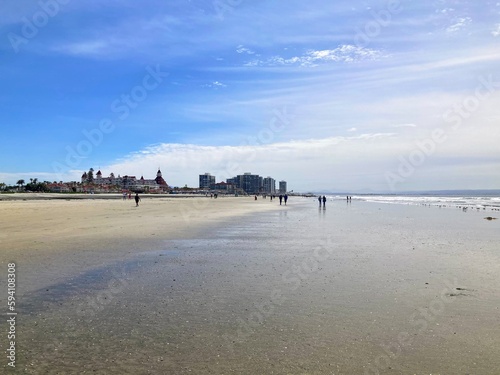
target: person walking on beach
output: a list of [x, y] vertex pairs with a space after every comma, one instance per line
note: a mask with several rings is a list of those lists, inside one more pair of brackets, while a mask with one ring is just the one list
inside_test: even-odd
[[285, 206], [287, 204], [288, 196], [286, 193], [284, 196], [284, 198]]
[[123, 200], [126, 200], [127, 196], [126, 192], [123, 192]]
[[322, 200], [323, 202], [323, 208], [325, 208], [326, 204], [326, 196], [323, 196]]
[[319, 207], [321, 207], [322, 199], [322, 197], [320, 196], [318, 197]]
[[135, 196], [136, 207], [140, 206], [139, 205], [139, 202], [141, 199], [138, 194], [137, 192]]
[[282, 201], [283, 197], [280, 193], [279, 197], [280, 205], [282, 205]]

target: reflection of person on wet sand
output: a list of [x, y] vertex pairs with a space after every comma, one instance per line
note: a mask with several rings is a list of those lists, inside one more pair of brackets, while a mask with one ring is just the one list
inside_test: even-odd
[[323, 196], [322, 200], [323, 202], [323, 208], [325, 208], [326, 204], [326, 196]]
[[135, 198], [134, 198], [136, 203], [136, 207], [140, 206], [139, 205], [139, 202], [141, 199], [138, 194], [139, 193], [136, 193]]

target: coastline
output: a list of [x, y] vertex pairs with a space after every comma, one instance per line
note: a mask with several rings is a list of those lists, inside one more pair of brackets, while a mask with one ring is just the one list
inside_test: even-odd
[[[120, 193], [99, 193], [95, 194], [85, 193], [31, 193], [25, 192], [23, 193], [4, 193], [0, 194], [0, 201], [37, 200], [82, 200], [86, 199], [91, 200], [122, 200], [124, 196]], [[141, 198], [148, 199], [171, 198], [203, 198], [207, 196], [203, 194], [179, 194], [151, 193], [147, 194], [143, 193], [140, 193]], [[233, 195], [226, 197], [235, 197]], [[225, 197], [221, 195], [219, 198]]]

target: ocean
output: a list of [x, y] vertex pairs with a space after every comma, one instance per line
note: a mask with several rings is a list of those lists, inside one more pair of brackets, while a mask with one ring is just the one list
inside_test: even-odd
[[[482, 209], [495, 210], [500, 209], [500, 194], [480, 195], [456, 192], [445, 194], [431, 194], [393, 195], [352, 195], [352, 200], [380, 203], [414, 205], [423, 205], [447, 207]], [[336, 200], [346, 200], [346, 196], [337, 194], [325, 194], [329, 199]]]

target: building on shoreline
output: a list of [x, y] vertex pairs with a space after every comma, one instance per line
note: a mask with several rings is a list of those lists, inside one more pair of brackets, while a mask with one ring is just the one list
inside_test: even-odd
[[89, 173], [85, 172], [82, 174], [81, 183], [83, 187], [83, 191], [113, 192], [124, 191], [157, 192], [169, 191], [169, 187], [165, 180], [163, 179], [161, 170], [159, 168], [155, 179], [144, 179], [143, 175], [139, 180], [134, 176], [127, 176], [129, 175], [115, 177], [114, 173], [110, 173], [109, 177], [103, 177], [102, 173], [100, 170], [96, 173], [95, 178], [90, 178]]
[[[226, 182], [215, 183], [215, 177], [208, 173], [199, 176], [199, 185], [200, 189], [213, 190], [213, 191], [224, 192], [230, 194], [234, 193], [255, 195], [253, 194], [260, 194], [273, 195], [277, 193], [276, 188], [276, 180], [269, 176], [264, 178], [259, 175], [248, 172], [241, 175], [226, 179]], [[286, 181], [281, 181], [279, 186], [282, 187], [281, 183], [284, 183], [285, 194], [286, 192]], [[209, 181], [213, 181], [210, 184]]]
[[276, 192], [276, 180], [269, 176], [263, 179], [263, 193], [270, 194], [275, 194]]
[[286, 194], [287, 192], [287, 182], [285, 181], [280, 181], [279, 184], [279, 193], [282, 194]]
[[199, 175], [199, 188], [202, 189], [211, 189], [211, 186], [215, 184], [215, 176], [213, 176], [209, 173], [206, 173], [202, 175]]

